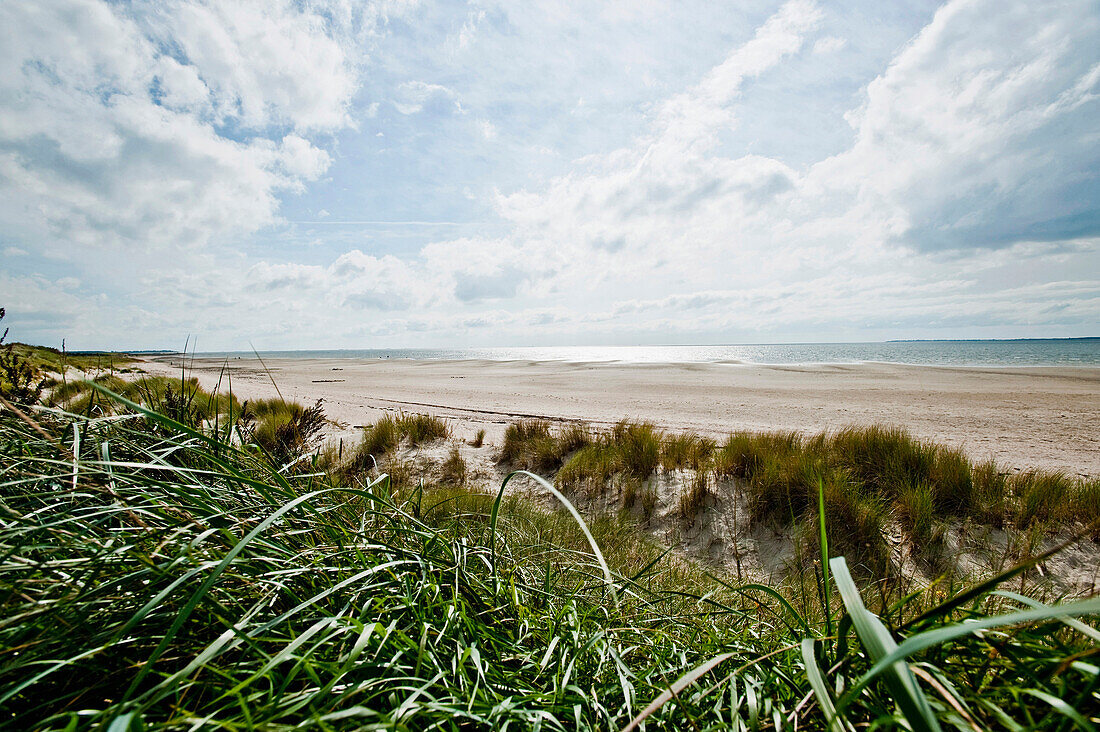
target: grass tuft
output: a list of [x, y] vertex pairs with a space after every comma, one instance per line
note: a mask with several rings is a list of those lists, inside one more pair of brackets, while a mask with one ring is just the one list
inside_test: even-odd
[[465, 461], [460, 454], [457, 447], [452, 447], [447, 458], [443, 463], [441, 467], [442, 473], [441, 479], [444, 484], [454, 486], [461, 486], [465, 485], [467, 476], [467, 466]]

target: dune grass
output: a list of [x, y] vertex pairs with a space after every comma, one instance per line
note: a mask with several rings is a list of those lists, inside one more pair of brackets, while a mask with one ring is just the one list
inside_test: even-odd
[[1009, 524], [1022, 531], [1092, 528], [1093, 536], [1100, 536], [1100, 480], [1079, 480], [1048, 471], [1029, 471], [1008, 477], [991, 461], [974, 464], [959, 450], [916, 439], [901, 429], [873, 426], [807, 436], [794, 432], [733, 432], [721, 443], [691, 433], [665, 433], [650, 424], [622, 421], [606, 431], [593, 433], [575, 424], [555, 430], [548, 421], [526, 420], [508, 426], [500, 459], [503, 464], [536, 471], [575, 492], [603, 497], [618, 489], [624, 509], [634, 507], [642, 495], [653, 507], [653, 498], [645, 486], [659, 468], [667, 475], [680, 470], [679, 516], [690, 524], [708, 505], [709, 496], [743, 491], [751, 521], [813, 535], [815, 531], [819, 486], [824, 486], [825, 506], [836, 547], [849, 555], [861, 569], [881, 574], [889, 563], [891, 550], [884, 538], [889, 526], [899, 524], [919, 556], [935, 567], [941, 557], [949, 522], [970, 521], [1000, 529]]
[[585, 426], [577, 424], [564, 425], [556, 431], [552, 429], [551, 422], [544, 420], [528, 419], [512, 423], [506, 428], [498, 462], [511, 467], [535, 471], [541, 474], [550, 474], [559, 469], [570, 454], [582, 449], [591, 443], [591, 436]]
[[[193, 428], [147, 411], [103, 417], [41, 408], [32, 413], [45, 436], [5, 410], [0, 413], [0, 716], [8, 728], [53, 730], [298, 729], [638, 729], [723, 729], [980, 728], [1085, 729], [1098, 723], [1097, 599], [1053, 607], [996, 588], [1022, 568], [973, 588], [939, 587], [883, 602], [871, 585], [860, 586], [828, 546], [847, 509], [832, 511], [829, 483], [821, 481], [815, 502], [822, 537], [809, 582], [796, 586], [735, 586], [663, 551], [615, 514], [596, 515], [583, 527], [568, 512], [539, 509], [507, 493], [498, 499], [453, 486], [427, 491], [401, 487], [388, 475], [353, 480], [320, 469], [282, 471], [261, 454], [220, 438], [207, 424]], [[644, 428], [621, 467], [623, 473], [656, 468]], [[588, 539], [603, 549], [606, 567], [594, 558]]]

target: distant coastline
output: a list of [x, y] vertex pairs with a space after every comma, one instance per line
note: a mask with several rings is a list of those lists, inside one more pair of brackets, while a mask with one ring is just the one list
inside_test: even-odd
[[[267, 350], [258, 352], [261, 358], [378, 360], [397, 359], [420, 361], [530, 361], [650, 363], [719, 363], [731, 365], [772, 365], [776, 366], [875, 363], [929, 366], [982, 367], [1036, 367], [1049, 366], [1100, 367], [1100, 337], [1048, 339], [898, 340], [878, 342], [714, 345], [501, 347], [491, 348], [390, 348], [356, 349]], [[256, 354], [251, 351], [217, 351], [193, 354], [205, 358], [229, 358], [235, 360], [255, 360]]]
[[1081, 337], [1047, 338], [996, 338], [974, 339], [891, 339], [883, 342], [886, 343], [984, 343], [989, 342], [993, 343], [1010, 342], [1085, 341], [1100, 341], [1100, 336], [1085, 336]]

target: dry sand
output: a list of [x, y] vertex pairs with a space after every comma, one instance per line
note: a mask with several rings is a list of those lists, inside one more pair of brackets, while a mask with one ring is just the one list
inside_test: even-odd
[[[227, 364], [234, 391], [241, 399], [274, 396], [273, 377], [284, 397], [308, 403], [323, 397], [327, 415], [340, 425], [329, 432], [332, 438], [354, 439], [358, 426], [372, 422], [385, 411], [423, 412], [450, 418], [458, 436], [467, 437], [484, 428], [490, 441], [498, 443], [505, 425], [520, 417], [578, 420], [600, 425], [626, 418], [651, 421], [664, 428], [719, 436], [733, 430], [794, 430], [810, 433], [853, 425], [881, 424], [904, 427], [919, 437], [961, 447], [974, 459], [992, 458], [1008, 469], [1039, 467], [1084, 476], [1100, 476], [1100, 368], [961, 368], [885, 364], [770, 366], [722, 364], [661, 364], [323, 359], [268, 359], [266, 372], [255, 359], [239, 359]], [[208, 389], [223, 377], [223, 360], [189, 359], [189, 368]], [[179, 374], [180, 358], [161, 357], [145, 362], [150, 372]]]

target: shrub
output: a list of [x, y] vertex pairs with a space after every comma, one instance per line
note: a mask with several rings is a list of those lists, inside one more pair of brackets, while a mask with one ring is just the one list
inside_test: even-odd
[[[30, 360], [15, 352], [12, 344], [4, 344], [9, 331], [6, 327], [0, 337], [0, 397], [15, 403], [28, 405], [37, 403], [47, 382], [38, 369]], [[0, 306], [0, 321], [5, 317], [5, 309]]]

